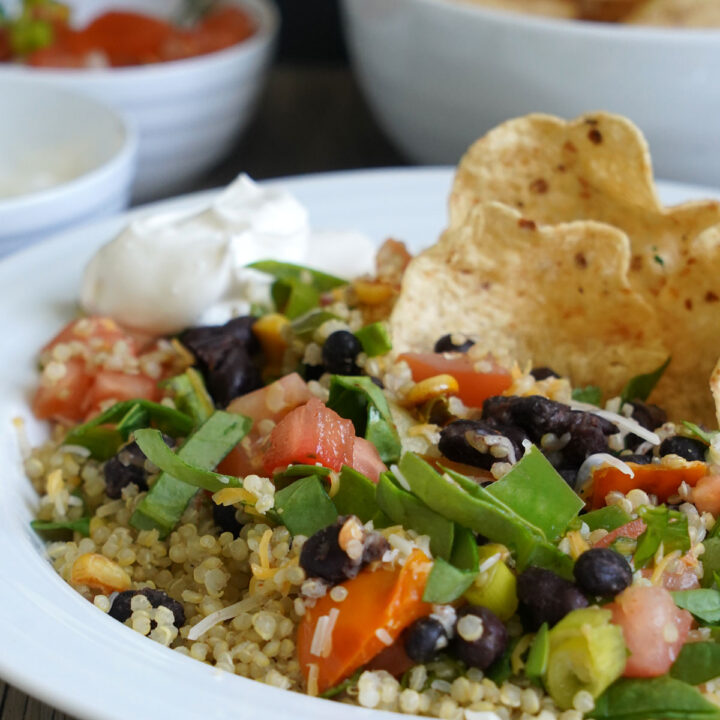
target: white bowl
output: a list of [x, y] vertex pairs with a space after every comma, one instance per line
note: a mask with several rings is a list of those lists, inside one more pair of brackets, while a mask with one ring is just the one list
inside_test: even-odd
[[[140, 138], [138, 172], [133, 189], [133, 200], [144, 200], [172, 194], [187, 188], [195, 179], [225, 156], [252, 115], [271, 57], [278, 26], [278, 14], [270, 0], [232, 0], [248, 11], [257, 22], [257, 30], [250, 38], [227, 49], [189, 59], [143, 66], [103, 69], [41, 69], [15, 65], [0, 66], [0, 75], [19, 75], [51, 82], [80, 91], [109, 103], [127, 114], [137, 127]], [[69, 3], [82, 23], [107, 9], [120, 7], [172, 16], [180, 4], [178, 0], [121, 0], [75, 0]]]
[[497, 11], [452, 0], [343, 0], [344, 20], [352, 60], [363, 89], [384, 130], [412, 160], [424, 163], [454, 163], [472, 141], [501, 121], [531, 112], [545, 112], [571, 118], [584, 112], [601, 109], [624, 114], [638, 124], [650, 142], [655, 167], [660, 177], [720, 186], [720, 135], [717, 131], [717, 119], [720, 115], [720, 83], [716, 74], [720, 61], [720, 31], [628, 26], [555, 19]]
[[3, 99], [0, 115], [0, 256], [77, 223], [114, 214], [127, 207], [137, 159], [137, 137], [119, 113], [99, 101], [54, 85], [0, 76], [0, 95]]
[[[55, 574], [30, 523], [38, 498], [24, 472], [13, 418], [24, 417], [32, 443], [40, 443], [48, 430], [31, 416], [29, 401], [38, 379], [35, 359], [38, 349], [73, 317], [84, 265], [100, 245], [110, 240], [129, 220], [150, 208], [80, 227], [0, 263], [0, 305], [4, 312], [6, 341], [0, 348], [4, 368], [0, 378], [0, 461], [3, 467], [0, 501], [0, 674], [5, 680], [72, 715], [93, 720], [125, 720], [132, 718], [235, 720], [401, 720], [397, 714], [343, 705], [281, 690], [218, 670], [152, 642], [98, 610]], [[446, 223], [446, 200], [452, 181], [452, 169], [413, 168], [328, 174], [285, 179], [263, 185], [290, 191], [308, 208], [313, 227], [319, 230], [352, 229], [366, 234], [379, 246], [387, 236], [402, 238], [414, 253], [434, 242]], [[706, 190], [661, 184], [660, 196], [667, 204], [713, 195]], [[154, 211], [178, 211], [195, 207], [215, 194], [206, 193], [156, 205]]]

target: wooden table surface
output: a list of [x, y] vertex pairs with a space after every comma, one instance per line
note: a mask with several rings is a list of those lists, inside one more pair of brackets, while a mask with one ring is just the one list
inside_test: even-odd
[[[258, 179], [306, 173], [369, 167], [398, 166], [409, 164], [387, 141], [373, 119], [349, 71], [345, 66], [303, 65], [278, 65], [272, 71], [254, 121], [228, 158], [195, 185], [190, 191], [225, 185], [242, 171]], [[43, 703], [0, 680], [0, 720], [72, 720], [70, 716]]]

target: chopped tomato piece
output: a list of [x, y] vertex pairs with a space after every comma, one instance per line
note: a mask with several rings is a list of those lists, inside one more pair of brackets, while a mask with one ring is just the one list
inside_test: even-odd
[[264, 387], [241, 396], [233, 400], [227, 408], [228, 412], [241, 414], [252, 419], [256, 425], [261, 420], [270, 420], [277, 422], [295, 408], [307, 402], [312, 397], [307, 385], [298, 373], [291, 373]]
[[242, 477], [263, 472], [263, 452], [269, 431], [258, 425], [264, 420], [278, 422], [292, 410], [308, 401], [312, 397], [307, 384], [297, 373], [292, 373], [264, 387], [234, 399], [226, 409], [230, 412], [241, 414], [253, 420], [253, 425], [246, 438], [228, 454], [218, 467], [218, 472], [237, 477]]
[[355, 436], [352, 420], [345, 420], [315, 397], [305, 404], [292, 411], [275, 426], [270, 435], [269, 447], [263, 459], [263, 468], [268, 475], [292, 463], [314, 464], [318, 463], [333, 470], [340, 470], [343, 465], [351, 465], [353, 456], [353, 443]]
[[720, 475], [706, 475], [699, 479], [692, 491], [692, 500], [699, 512], [709, 512], [715, 516], [720, 515]]
[[457, 394], [468, 407], [481, 407], [484, 401], [489, 397], [499, 395], [511, 385], [511, 376], [509, 372], [495, 365], [491, 372], [478, 372], [470, 358], [463, 354], [421, 353], [404, 353], [398, 358], [407, 362], [410, 367], [414, 381], [416, 382], [442, 374], [447, 374], [452, 376], [457, 380], [459, 387]]
[[693, 619], [689, 612], [679, 609], [675, 604], [670, 593], [663, 587], [636, 586], [628, 588], [618, 595], [613, 603], [607, 606], [613, 613], [612, 621], [622, 628], [625, 642], [630, 652], [624, 673], [625, 677], [655, 677], [666, 673], [676, 659], [687, 637]]
[[351, 464], [352, 468], [361, 473], [377, 484], [381, 473], [386, 471], [387, 467], [382, 461], [378, 451], [374, 445], [366, 439], [359, 437], [355, 437], [353, 443], [352, 462]]
[[92, 316], [75, 320], [69, 323], [43, 348], [43, 353], [62, 343], [66, 344], [74, 342], [78, 342], [88, 347], [94, 352], [111, 352], [117, 341], [123, 341], [127, 344], [129, 352], [134, 355], [137, 351], [137, 345], [135, 339], [119, 326], [116, 321], [108, 317]]
[[[328, 594], [318, 600], [313, 608], [308, 608], [299, 625], [297, 639], [298, 655], [302, 671], [308, 681], [314, 665], [317, 669], [317, 691], [322, 692], [338, 683], [375, 657], [388, 646], [382, 637], [394, 642], [404, 629], [417, 619], [431, 613], [431, 606], [421, 600], [432, 564], [423, 552], [416, 549], [410, 554], [404, 566], [393, 569], [364, 570], [356, 577], [341, 584], [349, 592], [344, 600], [338, 603]], [[336, 616], [332, 631], [327, 638], [315, 638], [320, 619]]]
[[71, 423], [80, 422], [85, 417], [86, 397], [94, 378], [86, 372], [84, 359], [75, 358], [63, 363], [64, 369], [64, 374], [56, 378], [51, 378], [45, 373], [32, 401], [32, 410], [36, 417], [42, 420], [51, 419]]
[[632, 539], [636, 539], [642, 535], [647, 526], [643, 520], [638, 518], [610, 532], [598, 541], [594, 543], [593, 547], [600, 548], [608, 548], [618, 537], [624, 537]]
[[681, 483], [685, 482], [691, 486], [695, 486], [699, 480], [707, 474], [707, 466], [704, 462], [695, 461], [686, 463], [678, 467], [670, 467], [662, 465], [626, 463], [633, 470], [634, 476], [627, 475], [617, 468], [609, 465], [598, 467], [593, 473], [593, 489], [592, 504], [594, 508], [602, 507], [609, 492], [616, 490], [625, 494], [631, 490], [637, 488], [656, 495], [660, 502], [664, 502], [671, 496], [676, 494]]
[[86, 406], [90, 414], [94, 414], [101, 410], [101, 406], [105, 401], [112, 400], [117, 402], [140, 398], [156, 401], [160, 395], [157, 385], [157, 381], [142, 374], [129, 374], [116, 371], [102, 370], [96, 374], [94, 381], [89, 390], [86, 400]]

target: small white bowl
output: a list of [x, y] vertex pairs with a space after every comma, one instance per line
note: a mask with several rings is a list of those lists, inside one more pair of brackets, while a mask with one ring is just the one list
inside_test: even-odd
[[[138, 171], [133, 190], [133, 200], [146, 200], [173, 194], [188, 188], [192, 182], [226, 155], [252, 115], [271, 58], [278, 26], [278, 14], [271, 0], [232, 0], [252, 14], [258, 28], [251, 37], [227, 49], [189, 59], [132, 67], [100, 69], [41, 69], [15, 65], [0, 65], [0, 75], [18, 75], [51, 82], [83, 92], [111, 104], [128, 115], [138, 129], [140, 141]], [[83, 23], [107, 9], [120, 7], [172, 16], [179, 5], [178, 0], [121, 0], [75, 0], [69, 3]]]
[[650, 143], [655, 167], [660, 177], [720, 186], [720, 133], [716, 130], [720, 109], [720, 83], [716, 75], [720, 62], [720, 30], [658, 28], [553, 19], [500, 11], [454, 0], [343, 0], [345, 26], [353, 63], [363, 89], [384, 130], [412, 160], [423, 163], [455, 163], [470, 143], [490, 128], [507, 119], [533, 112], [545, 112], [571, 118], [587, 111], [606, 110], [627, 115], [642, 129]]
[[137, 139], [134, 131], [117, 111], [96, 100], [55, 85], [0, 76], [0, 95], [3, 99], [0, 115], [0, 257], [74, 224], [118, 213], [127, 207], [137, 159]]

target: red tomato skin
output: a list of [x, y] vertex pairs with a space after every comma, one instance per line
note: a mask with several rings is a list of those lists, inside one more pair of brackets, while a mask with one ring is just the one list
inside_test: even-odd
[[135, 338], [128, 334], [113, 318], [98, 316], [91, 316], [70, 322], [44, 346], [43, 353], [62, 343], [78, 342], [88, 346], [93, 352], [110, 352], [117, 341], [125, 341], [131, 354], [136, 354], [138, 349]]
[[646, 529], [647, 525], [642, 519], [638, 518], [610, 532], [599, 540], [594, 543], [593, 547], [600, 548], [608, 548], [618, 537], [624, 537], [632, 539], [638, 538]]
[[35, 393], [32, 403], [32, 409], [35, 416], [42, 421], [50, 419], [72, 424], [80, 421], [85, 417], [86, 398], [93, 381], [93, 377], [86, 372], [84, 360], [76, 358], [68, 360], [65, 364], [66, 371], [64, 377], [49, 385], [41, 382]]
[[380, 475], [388, 469], [381, 459], [377, 449], [372, 443], [365, 439], [360, 437], [355, 437], [353, 443], [352, 464], [352, 468], [366, 476], [375, 483], [379, 482]]
[[255, 425], [262, 420], [270, 420], [277, 422], [295, 408], [309, 401], [312, 397], [307, 385], [298, 373], [291, 373], [262, 388], [240, 396], [234, 399], [227, 408], [228, 412], [244, 415], [252, 419]]
[[269, 477], [274, 471], [283, 468], [292, 463], [309, 464], [319, 463], [325, 467], [339, 471], [343, 465], [351, 465], [353, 454], [354, 428], [351, 420], [345, 420], [315, 397], [309, 401], [292, 411], [275, 426], [270, 435], [268, 448], [263, 459], [263, 469]]
[[692, 491], [692, 501], [700, 512], [709, 512], [717, 516], [720, 512], [720, 475], [707, 475], [699, 479]]
[[[665, 588], [656, 586], [636, 586], [628, 588], [618, 595], [613, 603], [607, 606], [613, 613], [612, 621], [622, 628], [625, 642], [630, 652], [624, 673], [625, 677], [654, 677], [662, 675], [669, 671], [687, 638], [692, 622], [692, 617], [688, 611], [677, 608], [669, 592]], [[675, 637], [671, 642], [666, 639], [668, 634]]]
[[493, 372], [477, 372], [472, 361], [465, 354], [421, 353], [404, 353], [398, 358], [407, 362], [410, 367], [414, 381], [417, 382], [441, 374], [449, 374], [457, 380], [459, 386], [458, 395], [465, 405], [472, 407], [480, 407], [487, 398], [501, 394], [511, 385], [512, 381], [510, 373], [496, 365]]
[[96, 375], [87, 395], [85, 405], [90, 416], [100, 411], [103, 403], [110, 400], [118, 402], [136, 399], [159, 400], [160, 392], [157, 386], [157, 381], [142, 374], [129, 374], [117, 371], [101, 370]]

